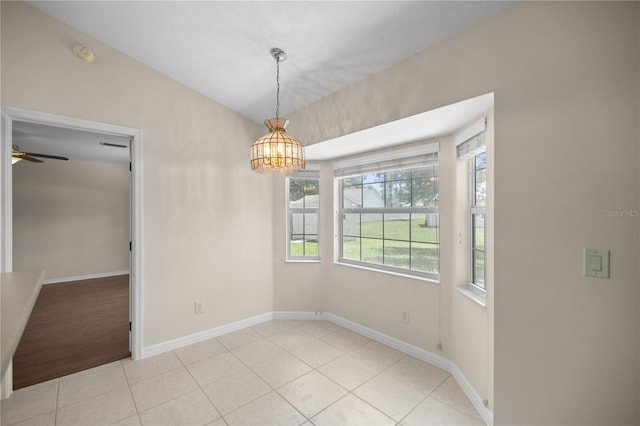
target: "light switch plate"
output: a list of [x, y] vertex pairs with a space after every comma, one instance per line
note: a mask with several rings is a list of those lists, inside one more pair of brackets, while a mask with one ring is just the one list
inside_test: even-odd
[[592, 249], [584, 248], [584, 275], [593, 277], [606, 278], [610, 278], [609, 267], [610, 250], [602, 249]]

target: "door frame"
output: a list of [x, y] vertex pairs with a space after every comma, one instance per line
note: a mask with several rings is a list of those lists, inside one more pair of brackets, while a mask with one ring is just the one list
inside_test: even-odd
[[12, 272], [13, 248], [13, 231], [12, 194], [13, 190], [11, 157], [13, 121], [20, 121], [108, 134], [130, 137], [131, 141], [130, 155], [131, 169], [130, 200], [130, 225], [131, 231], [130, 286], [131, 356], [134, 360], [142, 359], [143, 354], [143, 265], [143, 134], [142, 130], [70, 117], [10, 107], [0, 106], [1, 115], [0, 174], [2, 180], [0, 200], [1, 204], [0, 211], [1, 216], [0, 225], [2, 236], [0, 240], [0, 272]]

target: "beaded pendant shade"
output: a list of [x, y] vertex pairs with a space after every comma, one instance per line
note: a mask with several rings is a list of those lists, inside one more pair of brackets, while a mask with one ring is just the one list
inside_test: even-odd
[[267, 173], [272, 171], [276, 171], [288, 174], [305, 167], [304, 152], [304, 148], [298, 140], [286, 133], [285, 129], [289, 122], [289, 120], [279, 117], [279, 62], [286, 60], [286, 53], [280, 49], [274, 47], [270, 52], [276, 61], [277, 68], [276, 81], [277, 86], [276, 101], [276, 118], [268, 119], [264, 122], [270, 132], [256, 140], [251, 147], [251, 169], [259, 173]]

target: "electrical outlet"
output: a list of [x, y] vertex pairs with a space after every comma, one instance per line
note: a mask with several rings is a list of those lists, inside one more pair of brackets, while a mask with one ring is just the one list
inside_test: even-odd
[[407, 323], [409, 323], [410, 315], [409, 317], [409, 312], [407, 309], [406, 311], [402, 311], [402, 322]]
[[204, 302], [202, 301], [195, 301], [194, 304], [194, 314], [202, 314], [204, 311]]

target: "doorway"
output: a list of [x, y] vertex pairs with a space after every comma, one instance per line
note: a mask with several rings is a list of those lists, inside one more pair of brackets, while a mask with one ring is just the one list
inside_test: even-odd
[[[123, 138], [130, 142], [130, 162], [129, 166], [130, 198], [129, 206], [130, 244], [125, 250], [130, 250], [129, 261], [129, 286], [130, 350], [132, 359], [141, 359], [142, 351], [141, 298], [142, 290], [142, 131], [135, 129], [38, 112], [2, 107], [2, 139], [0, 167], [2, 174], [2, 249], [0, 258], [2, 272], [10, 272], [14, 270], [14, 252], [13, 229], [14, 225], [13, 198], [13, 170], [10, 162], [15, 133], [15, 129], [25, 125], [40, 126], [47, 126], [63, 132], [85, 132], [102, 135], [107, 142], [111, 138]], [[10, 373], [5, 378], [5, 393], [14, 386], [7, 384]], [[53, 155], [59, 156], [55, 149], [59, 148], [52, 144], [46, 148], [54, 149]], [[86, 145], [78, 146], [79, 151], [90, 147]], [[94, 279], [102, 277], [88, 276], [79, 278]], [[20, 147], [21, 150], [27, 151], [26, 147]], [[100, 283], [93, 282], [93, 286]], [[41, 296], [46, 293], [41, 291]]]

